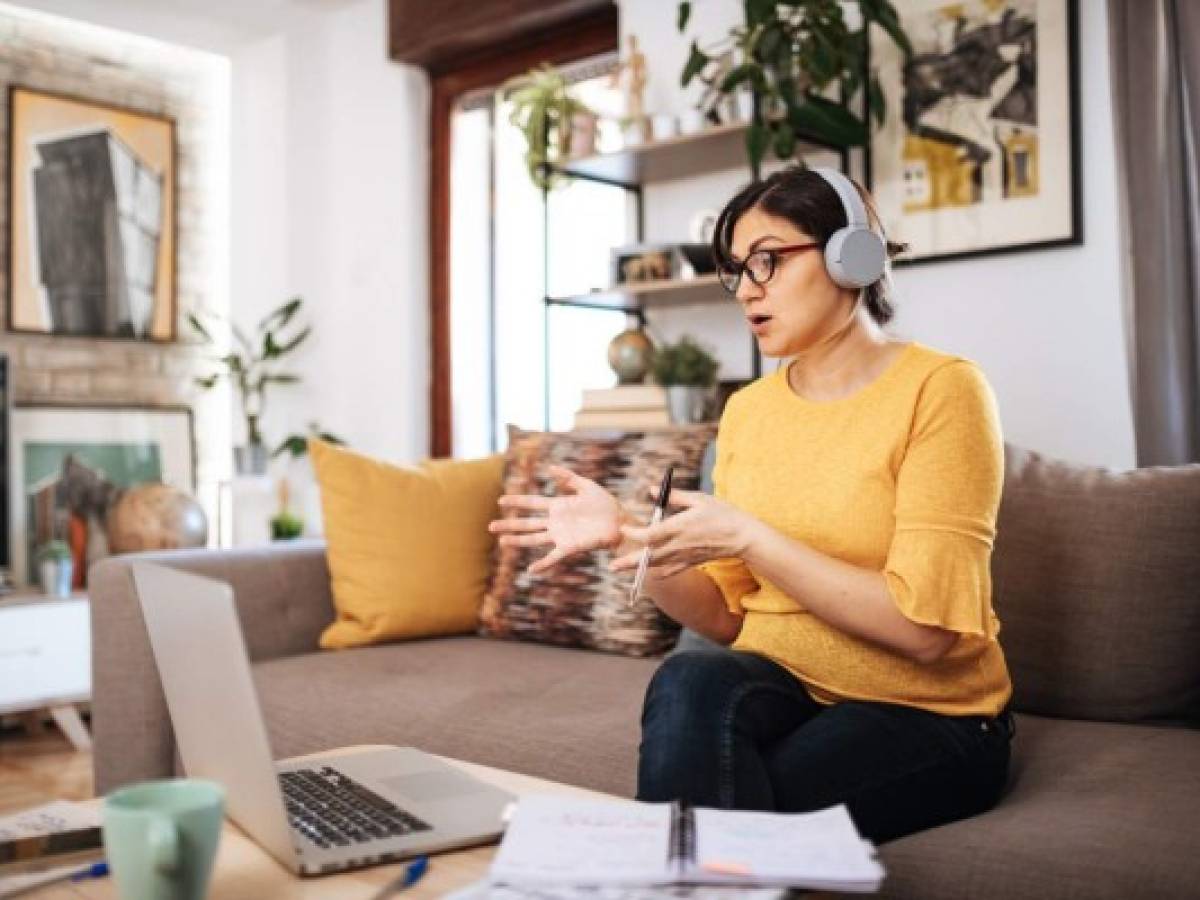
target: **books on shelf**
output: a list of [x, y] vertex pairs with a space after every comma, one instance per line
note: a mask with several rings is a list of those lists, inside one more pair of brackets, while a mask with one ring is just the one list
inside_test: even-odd
[[618, 886], [700, 884], [789, 887], [855, 892], [875, 892], [884, 878], [884, 869], [874, 857], [872, 844], [861, 838], [844, 805], [809, 813], [788, 814], [686, 807], [676, 804], [566, 797], [555, 795], [532, 795], [521, 798], [489, 871], [491, 883], [526, 886], [539, 885]]
[[651, 410], [599, 410], [593, 411], [581, 410], [575, 414], [574, 428], [579, 430], [594, 429], [628, 429], [669, 427], [672, 423], [667, 409]]
[[574, 428], [578, 430], [599, 429], [617, 429], [662, 428], [671, 426], [672, 422], [669, 414], [665, 389], [657, 385], [640, 385], [622, 385], [612, 388], [583, 390], [581, 409], [575, 415]]
[[654, 409], [667, 409], [666, 389], [659, 385], [633, 384], [601, 389], [587, 389], [583, 391], [581, 409], [587, 411], [595, 410]]

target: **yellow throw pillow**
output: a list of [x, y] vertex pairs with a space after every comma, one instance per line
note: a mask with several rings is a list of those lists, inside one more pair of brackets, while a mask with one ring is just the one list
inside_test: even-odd
[[309, 450], [320, 489], [332, 589], [337, 618], [323, 633], [319, 644], [326, 649], [341, 649], [400, 639], [471, 632], [477, 628], [480, 603], [489, 581], [493, 538], [486, 526], [496, 516], [504, 463], [503, 454], [472, 460], [429, 460], [416, 467], [398, 467], [316, 440], [309, 440]]

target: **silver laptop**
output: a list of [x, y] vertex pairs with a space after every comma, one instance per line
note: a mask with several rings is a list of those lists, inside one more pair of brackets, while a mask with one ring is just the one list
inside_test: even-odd
[[273, 761], [229, 584], [148, 563], [133, 563], [133, 575], [186, 774], [218, 781], [226, 788], [227, 815], [280, 862], [301, 875], [315, 875], [493, 841], [503, 833], [503, 809], [515, 798], [428, 754], [408, 747], [329, 755], [317, 761]]

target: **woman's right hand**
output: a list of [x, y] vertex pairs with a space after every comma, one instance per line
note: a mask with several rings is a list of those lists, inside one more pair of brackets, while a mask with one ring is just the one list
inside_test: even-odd
[[503, 495], [497, 501], [503, 510], [529, 511], [538, 514], [524, 517], [506, 517], [489, 523], [489, 531], [500, 536], [501, 546], [535, 547], [552, 546], [550, 552], [530, 565], [529, 573], [537, 574], [550, 569], [566, 558], [581, 553], [601, 549], [616, 549], [622, 542], [621, 526], [628, 522], [628, 518], [616, 498], [598, 484], [565, 468], [553, 465], [548, 467], [561, 493], [552, 497], [537, 495]]

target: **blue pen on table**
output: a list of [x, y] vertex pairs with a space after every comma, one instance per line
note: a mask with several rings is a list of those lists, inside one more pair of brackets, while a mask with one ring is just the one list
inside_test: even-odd
[[22, 879], [22, 885], [15, 890], [15, 894], [23, 894], [28, 891], [34, 891], [42, 887], [67, 881], [78, 882], [95, 878], [102, 878], [109, 874], [108, 864], [102, 860], [77, 869], [59, 868], [49, 871], [38, 873], [31, 873], [27, 876], [16, 876]]
[[428, 857], [422, 856], [416, 858], [409, 863], [401, 875], [387, 884], [370, 899], [373, 900], [383, 900], [395, 893], [408, 889], [418, 882], [425, 874], [429, 865]]
[[[673, 466], [668, 466], [661, 483], [649, 526], [652, 527], [663, 519], [671, 490], [673, 474]], [[650, 559], [650, 548], [648, 543], [642, 553], [628, 600], [628, 605], [632, 606], [639, 597]]]
[[94, 878], [101, 878], [109, 875], [109, 868], [106, 861], [99, 861], [75, 872], [69, 876], [71, 881], [76, 882], [82, 881]]

